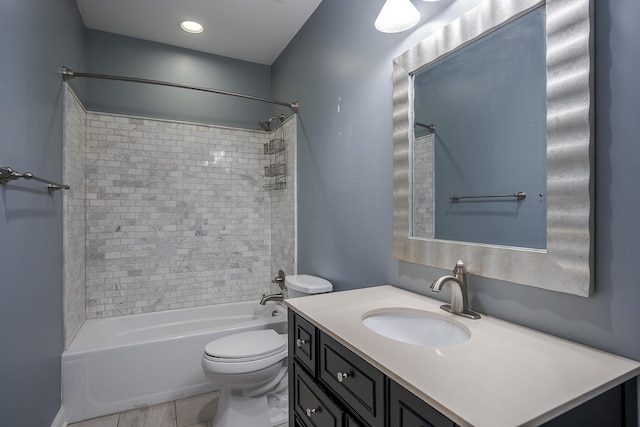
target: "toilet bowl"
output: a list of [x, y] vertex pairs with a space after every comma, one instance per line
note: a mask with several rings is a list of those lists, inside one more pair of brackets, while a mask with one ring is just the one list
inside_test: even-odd
[[[288, 423], [287, 337], [269, 329], [237, 333], [215, 340], [206, 345], [201, 363], [206, 376], [212, 382], [220, 387], [220, 396], [213, 426], [218, 427], [267, 427]], [[285, 277], [285, 284], [288, 289], [289, 298], [332, 291], [331, 283], [321, 278], [305, 275]]]
[[279, 425], [288, 421], [287, 379], [287, 342], [286, 335], [280, 335], [273, 330], [267, 329], [234, 334], [210, 342], [205, 348], [201, 363], [207, 378], [220, 387], [220, 396], [214, 422], [215, 427], [265, 427]]

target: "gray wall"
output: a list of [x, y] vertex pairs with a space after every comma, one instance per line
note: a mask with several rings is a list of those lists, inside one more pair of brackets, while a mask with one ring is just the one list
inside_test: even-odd
[[[87, 65], [86, 72], [166, 81], [241, 93], [264, 98], [271, 98], [271, 70], [269, 66], [242, 61], [94, 30], [87, 30], [85, 49]], [[106, 112], [187, 121], [253, 129], [260, 129], [257, 122], [268, 118], [274, 109], [271, 104], [222, 95], [144, 84], [92, 79], [87, 79], [85, 106], [89, 111]], [[286, 112], [288, 107], [281, 107], [282, 112]]]
[[[60, 358], [63, 346], [62, 302], [62, 191], [49, 196], [44, 184], [22, 180], [0, 187], [0, 336], [3, 342], [0, 357], [0, 393], [1, 399], [0, 426], [49, 426], [60, 408]], [[45, 178], [59, 181], [62, 176], [62, 81], [59, 69], [64, 64], [82, 68], [83, 26], [74, 0], [4, 0], [0, 7], [0, 42], [2, 57], [0, 64], [0, 79], [3, 83], [0, 92], [0, 164], [24, 172], [30, 171]], [[82, 93], [82, 87], [76, 86], [77, 92]]]
[[[392, 35], [375, 32], [373, 22], [384, 0], [324, 0], [315, 13], [272, 67], [274, 97], [298, 97], [301, 104], [299, 134], [299, 272], [325, 276], [340, 290], [390, 283], [423, 293], [430, 282], [446, 271], [397, 261], [392, 257], [392, 59], [433, 31], [432, 26], [420, 27], [410, 32]], [[637, 117], [640, 110], [640, 82], [636, 71], [640, 69], [639, 28], [640, 4], [637, 0], [598, 0], [596, 7], [596, 208], [595, 295], [588, 299], [472, 276], [470, 280], [472, 307], [482, 312], [632, 358], [640, 361], [637, 306], [640, 299], [640, 286], [636, 269], [638, 252], [640, 200], [638, 194], [640, 146], [637, 142]], [[443, 2], [439, 7], [447, 9], [473, 2]], [[423, 10], [436, 6], [415, 1]]]

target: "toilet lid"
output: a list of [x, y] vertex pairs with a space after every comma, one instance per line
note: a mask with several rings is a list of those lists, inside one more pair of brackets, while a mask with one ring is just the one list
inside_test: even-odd
[[206, 345], [205, 352], [208, 356], [230, 359], [237, 359], [264, 356], [280, 351], [286, 346], [286, 341], [278, 333], [271, 329], [250, 331], [230, 335], [215, 340]]
[[331, 292], [333, 288], [332, 284], [325, 279], [315, 276], [302, 274], [300, 275], [290, 275], [285, 277], [285, 284], [289, 290], [290, 289], [307, 294], [313, 294]]

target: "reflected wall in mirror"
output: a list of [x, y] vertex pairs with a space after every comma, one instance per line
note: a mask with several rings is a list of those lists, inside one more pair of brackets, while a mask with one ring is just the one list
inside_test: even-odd
[[[416, 125], [414, 129], [412, 169], [413, 173], [412, 210], [413, 237], [419, 237], [544, 249], [546, 244], [546, 60], [545, 8], [541, 6], [413, 74], [414, 114]], [[479, 197], [494, 195], [511, 195], [524, 192], [524, 198], [510, 197]], [[425, 128], [424, 123], [434, 124], [435, 129]], [[470, 197], [456, 199], [455, 195]]]
[[[394, 256], [400, 260], [451, 269], [459, 258], [464, 260], [469, 273], [588, 297], [592, 291], [592, 131], [591, 0], [520, 0], [486, 0], [481, 4], [394, 60]], [[527, 196], [449, 200], [450, 196], [513, 195], [523, 191]], [[468, 56], [467, 51], [475, 51], [477, 56]]]

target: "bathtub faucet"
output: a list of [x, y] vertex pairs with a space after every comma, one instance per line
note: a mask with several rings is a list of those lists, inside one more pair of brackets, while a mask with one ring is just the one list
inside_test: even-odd
[[281, 291], [280, 293], [272, 294], [266, 295], [268, 294], [263, 294], [259, 304], [264, 305], [269, 301], [284, 302], [284, 294], [283, 294], [285, 282], [285, 274], [283, 270], [279, 270], [278, 275], [272, 281], [272, 283], [276, 284], [280, 287]]
[[279, 293], [266, 295], [268, 294], [263, 294], [263, 295], [260, 301], [260, 304], [263, 305], [270, 301], [283, 302], [284, 300], [284, 296], [282, 292]]

